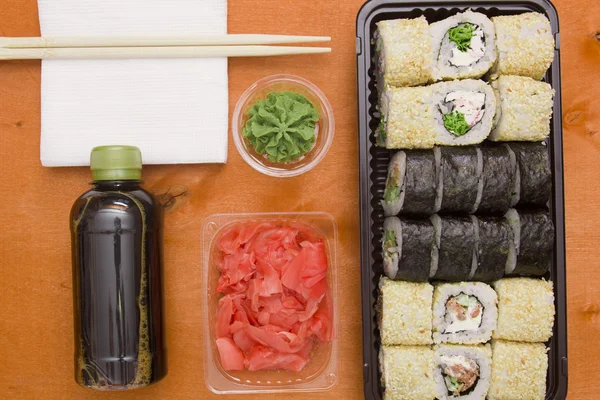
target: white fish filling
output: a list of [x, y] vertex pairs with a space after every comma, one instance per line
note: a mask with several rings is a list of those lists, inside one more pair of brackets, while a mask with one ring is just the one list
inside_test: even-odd
[[445, 319], [446, 325], [444, 333], [454, 333], [464, 331], [477, 331], [481, 324], [483, 311], [482, 305], [476, 297], [462, 293], [457, 296], [452, 297], [447, 301]]
[[485, 113], [484, 104], [485, 106], [485, 94], [480, 92], [457, 90], [458, 91], [449, 92], [444, 99], [445, 107], [442, 107], [442, 112], [444, 115], [453, 111], [457, 111], [464, 115], [466, 121], [470, 128], [481, 121]]
[[483, 30], [477, 26], [473, 33], [470, 44], [466, 51], [462, 52], [454, 42], [450, 42], [453, 47], [449, 61], [452, 65], [460, 67], [463, 66], [468, 66], [476, 62], [484, 56], [486, 49]]

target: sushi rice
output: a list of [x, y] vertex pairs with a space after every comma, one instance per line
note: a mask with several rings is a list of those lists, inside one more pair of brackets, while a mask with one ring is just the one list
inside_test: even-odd
[[479, 282], [442, 283], [435, 286], [433, 302], [433, 343], [474, 344], [485, 343], [491, 339], [492, 331], [496, 328], [497, 312], [497, 295], [489, 285]]
[[433, 99], [436, 134], [436, 144], [447, 146], [459, 146], [476, 144], [480, 143], [488, 137], [491, 131], [496, 107], [496, 98], [491, 86], [480, 80], [467, 79], [462, 81], [443, 82], [432, 85], [434, 93]]
[[[469, 78], [478, 78], [484, 75], [496, 61], [496, 51], [494, 26], [490, 19], [483, 14], [469, 10], [430, 25], [430, 30], [432, 41], [434, 69], [433, 74], [436, 80], [462, 79]], [[459, 47], [457, 42], [450, 40], [451, 34], [458, 33], [462, 35], [471, 35], [471, 38], [466, 41], [470, 44]]]
[[389, 165], [384, 196], [382, 203], [385, 216], [392, 216], [396, 215], [401, 211], [404, 201], [405, 194], [404, 185], [404, 179], [406, 171], [406, 153], [403, 151], [398, 151], [392, 158]]
[[435, 373], [434, 377], [438, 400], [451, 400], [455, 399], [468, 400], [484, 400], [489, 388], [492, 364], [492, 353], [490, 344], [473, 346], [454, 345], [442, 344], [434, 347], [435, 353]]

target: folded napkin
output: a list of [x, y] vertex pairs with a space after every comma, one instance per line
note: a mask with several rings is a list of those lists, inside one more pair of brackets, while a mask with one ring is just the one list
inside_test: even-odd
[[[89, 165], [90, 150], [96, 145], [115, 144], [135, 145], [141, 149], [144, 163], [153, 164], [225, 162], [227, 158], [228, 108], [227, 58], [204, 59], [70, 60], [46, 60], [42, 62], [41, 105], [41, 143], [40, 156], [43, 166], [62, 166]], [[227, 8], [225, 0], [38, 0], [42, 36], [158, 36], [227, 34]]]

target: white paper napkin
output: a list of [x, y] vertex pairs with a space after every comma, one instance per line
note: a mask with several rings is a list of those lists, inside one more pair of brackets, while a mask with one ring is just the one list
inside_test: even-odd
[[[89, 165], [90, 150], [97, 145], [118, 144], [139, 146], [145, 164], [197, 163], [227, 162], [228, 109], [227, 58], [212, 58], [206, 59], [73, 60], [47, 60], [42, 62], [41, 105], [41, 143], [40, 156], [43, 166], [64, 166]], [[43, 36], [134, 36], [227, 34], [227, 11], [226, 0], [38, 0], [41, 31]]]

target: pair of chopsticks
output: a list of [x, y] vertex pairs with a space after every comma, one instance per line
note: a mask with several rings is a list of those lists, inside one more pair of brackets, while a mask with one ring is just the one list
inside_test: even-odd
[[0, 60], [29, 59], [113, 59], [136, 58], [186, 58], [270, 56], [325, 53], [332, 52], [330, 47], [268, 46], [272, 44], [284, 44], [331, 41], [331, 37], [251, 34], [229, 34], [227, 35], [177, 37], [28, 37], [18, 38], [0, 37]]

